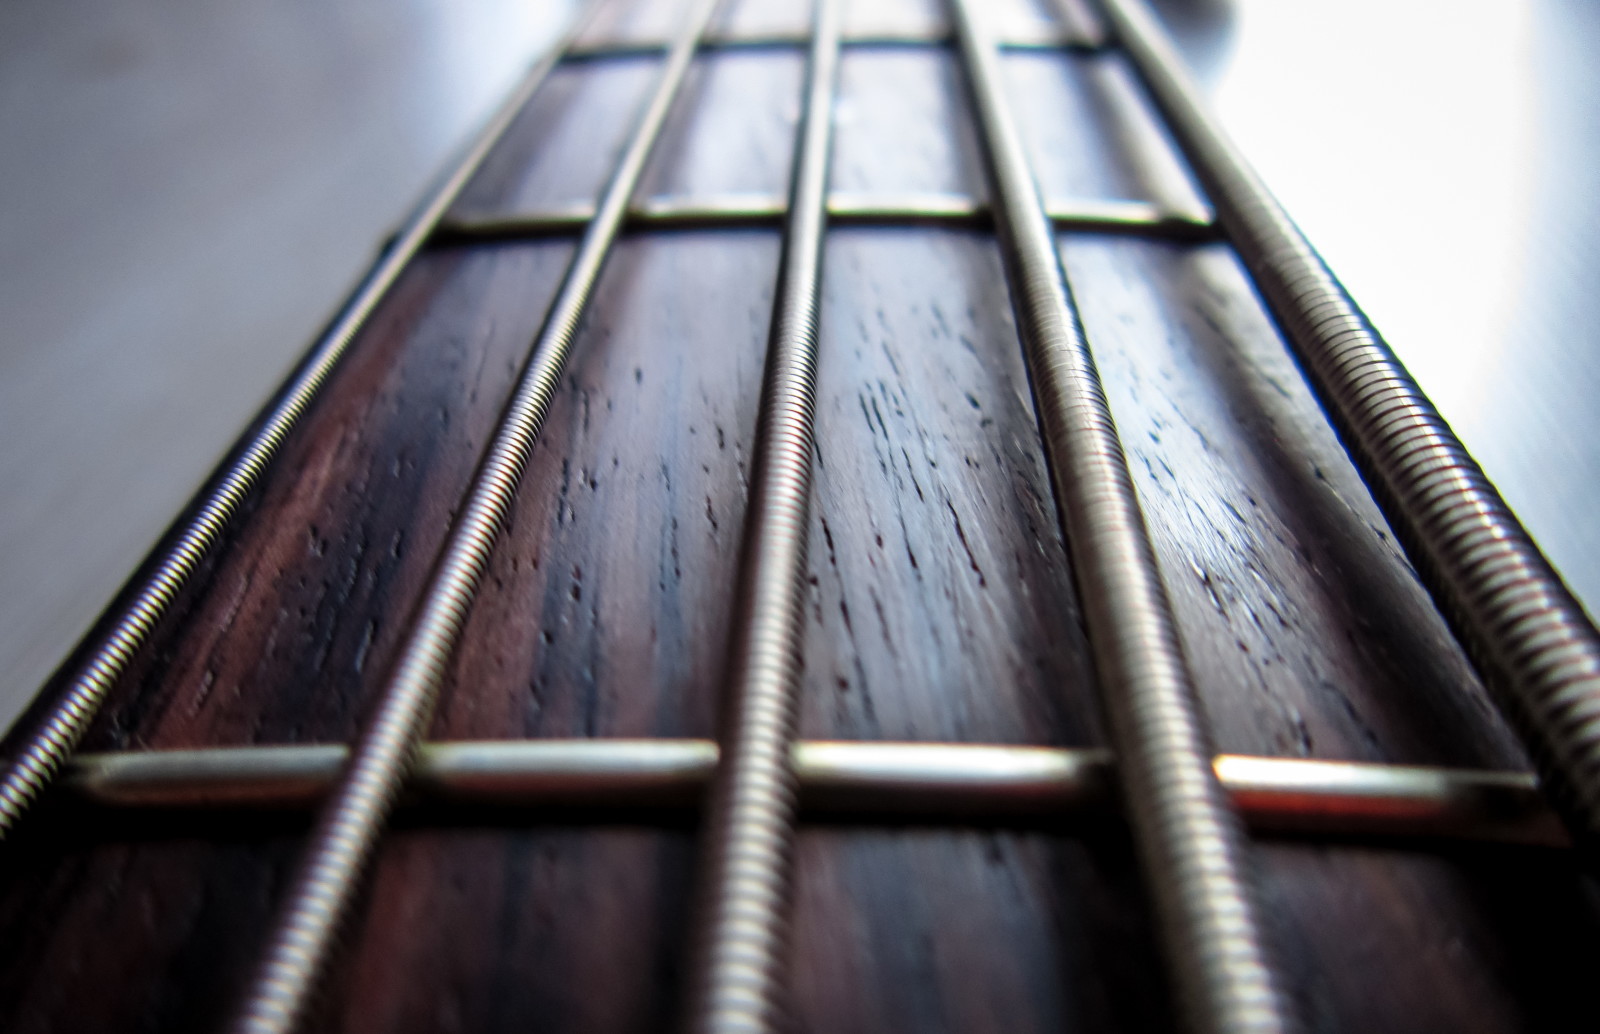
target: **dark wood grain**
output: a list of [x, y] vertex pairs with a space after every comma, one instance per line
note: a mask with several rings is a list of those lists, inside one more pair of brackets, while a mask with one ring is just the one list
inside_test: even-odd
[[803, 832], [798, 852], [793, 993], [800, 1029], [819, 1031], [878, 1031], [977, 1032], [1168, 1029], [1172, 1023], [1130, 850], [1122, 836], [1087, 838], [968, 831], [811, 829]]
[[483, 164], [452, 209], [455, 215], [485, 215], [596, 202], [623, 151], [661, 71], [661, 58], [645, 55], [600, 61], [559, 63]]
[[1581, 873], [1570, 858], [1555, 853], [1481, 849], [1441, 854], [1422, 846], [1411, 850], [1289, 844], [1258, 846], [1256, 853], [1266, 913], [1273, 921], [1289, 986], [1313, 1031], [1573, 1031], [1592, 1029], [1588, 976], [1600, 962], [1600, 904], [1592, 878]]
[[810, 555], [812, 585], [800, 732], [808, 737], [1084, 744], [1098, 739], [1090, 673], [1013, 323], [1006, 308], [992, 304], [1006, 293], [997, 250], [989, 234], [912, 230], [835, 230], [826, 256], [817, 419], [817, 472]]
[[842, 191], [903, 192], [950, 192], [987, 197], [980, 154], [957, 62], [949, 50], [847, 50], [840, 63], [835, 137], [830, 178], [831, 188]]
[[88, 740], [94, 748], [348, 739], [353, 734], [369, 687], [384, 672], [445, 535], [456, 502], [464, 492], [528, 349], [571, 248], [564, 241], [428, 254], [410, 271], [361, 338], [309, 418], [296, 432], [258, 493], [250, 518], [231, 536], [207, 581], [130, 667]]
[[1186, 649], [1221, 750], [1421, 763], [1519, 765], [1522, 757], [1411, 571], [1227, 248], [1185, 246], [1087, 236], [1066, 238], [1062, 250], [1175, 605]]
[[607, 270], [560, 395], [551, 408], [506, 533], [495, 553], [442, 696], [433, 732], [440, 737], [711, 735], [725, 653], [762, 363], [778, 254], [775, 232], [677, 234], [623, 241]]
[[1087, 54], [1071, 52], [1015, 52], [1004, 55], [1002, 66], [1005, 81], [1034, 174], [1046, 199], [1067, 201], [1078, 198], [1122, 198], [1160, 202], [1181, 210], [1196, 211], [1203, 207], [1202, 196], [1181, 161], [1172, 142], [1120, 54]]
[[696, 59], [658, 147], [651, 158], [640, 186], [641, 195], [703, 196], [709, 194], [748, 192], [770, 196], [786, 194], [799, 107], [804, 62], [798, 50], [765, 53], [711, 52]]
[[369, 903], [335, 972], [314, 1029], [413, 1032], [519, 1031], [644, 1032], [670, 1029], [676, 1016], [694, 850], [689, 832], [631, 828], [549, 829], [535, 831], [459, 830], [402, 831], [391, 838], [374, 878]]
[[9, 845], [0, 866], [5, 891], [0, 900], [0, 1022], [9, 1031], [157, 1032], [213, 1030], [251, 963], [299, 843], [298, 837], [259, 828], [249, 833], [201, 828], [167, 838], [127, 840], [123, 834], [54, 821], [51, 815], [35, 815], [26, 835]]

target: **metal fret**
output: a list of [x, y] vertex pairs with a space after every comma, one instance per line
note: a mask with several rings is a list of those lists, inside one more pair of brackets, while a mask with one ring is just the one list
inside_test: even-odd
[[242, 1034], [287, 1034], [298, 1026], [432, 712], [440, 682], [554, 394], [580, 321], [658, 136], [718, 0], [700, 0], [668, 58], [656, 88], [573, 259], [444, 550], [399, 659], [319, 821], [234, 1028]]
[[[1195, 212], [1147, 201], [1075, 199], [1048, 204], [1048, 216], [1058, 230], [1115, 233], [1185, 241], [1209, 240], [1217, 233], [1208, 212]], [[777, 195], [733, 194], [695, 197], [656, 197], [639, 200], [628, 212], [624, 230], [635, 232], [782, 226], [787, 212], [787, 200]], [[826, 200], [830, 224], [857, 226], [926, 225], [981, 228], [993, 226], [993, 213], [986, 203], [960, 194], [873, 194], [834, 192]], [[580, 232], [592, 216], [593, 207], [582, 203], [520, 214], [454, 217], [440, 222], [431, 243], [438, 245], [458, 245], [491, 240], [519, 240], [572, 235]]]
[[1556, 802], [1583, 847], [1600, 850], [1600, 633], [1451, 429], [1230, 141], [1211, 121], [1178, 59], [1138, 0], [1106, 0], [1113, 26], [1217, 207], [1219, 219], [1279, 321], [1308, 378], [1328, 409], [1343, 442], [1435, 600], [1528, 747]]
[[[1012, 36], [997, 42], [1001, 49], [1019, 51], [1069, 51], [1092, 52], [1105, 46], [1102, 36], [1082, 29], [1069, 27], [1028, 37]], [[663, 55], [671, 45], [665, 40], [604, 40], [583, 42], [570, 48], [562, 58], [567, 61], [598, 61]], [[711, 35], [703, 42], [702, 49], [707, 52], [778, 50], [802, 50], [809, 47], [812, 38], [809, 34], [780, 32], [742, 35]], [[840, 39], [841, 47], [852, 49], [940, 48], [952, 45], [955, 38], [951, 33], [913, 33], [853, 34]]]
[[402, 230], [335, 323], [256, 423], [259, 429], [235, 447], [233, 456], [191, 507], [193, 514], [152, 562], [137, 589], [124, 590], [131, 599], [110, 622], [58, 702], [51, 706], [14, 756], [6, 760], [0, 774], [0, 840], [4, 839], [82, 739], [113, 685], [216, 544], [292, 432], [408, 264], [424, 246], [491, 151], [557, 63], [562, 50], [582, 32], [599, 5], [588, 6], [551, 53], [540, 60], [476, 138], [461, 161]]
[[1281, 1031], [1295, 1028], [1261, 934], [1253, 890], [1246, 876], [1239, 823], [1209, 763], [1211, 754], [1169, 605], [1122, 447], [1057, 254], [1053, 228], [1046, 216], [1000, 80], [999, 55], [965, 0], [953, 0], [960, 41], [996, 195], [997, 222], [1068, 550], [1073, 562], [1128, 815], [1180, 999], [1180, 1013], [1195, 1031]]
[[[1115, 814], [1115, 761], [1108, 750], [963, 744], [804, 741], [789, 752], [801, 810], [813, 819], [858, 816], [940, 823], [1023, 823]], [[1219, 754], [1212, 767], [1248, 824], [1259, 833], [1478, 841], [1548, 847], [1570, 846], [1564, 831], [1530, 773]], [[658, 814], [665, 822], [699, 806], [718, 763], [718, 747], [712, 740], [597, 740], [437, 741], [423, 745], [406, 783], [406, 804], [488, 809], [520, 823], [532, 809], [617, 809], [632, 821]], [[341, 744], [87, 753], [68, 763], [57, 793], [67, 802], [118, 810], [189, 810], [238, 814], [313, 808], [327, 796], [350, 752]]]
[[795, 730], [805, 613], [806, 563], [813, 461], [822, 254], [828, 221], [827, 188], [839, 54], [839, 2], [818, 0], [766, 366], [744, 535], [736, 621], [724, 701], [722, 763], [717, 766], [708, 805], [699, 892], [703, 898], [689, 999], [689, 1029], [706, 1034], [772, 1031], [784, 1025], [779, 1002], [785, 979], [790, 877], [796, 821], [795, 776], [788, 760]]

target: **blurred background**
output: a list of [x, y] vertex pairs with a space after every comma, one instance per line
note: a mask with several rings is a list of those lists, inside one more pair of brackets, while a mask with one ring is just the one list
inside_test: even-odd
[[[13, 0], [0, 6], [0, 540], [0, 726], [7, 725], [86, 628], [364, 273], [381, 245], [576, 8], [574, 0], [338, 0], [226, 5], [189, 0]], [[1600, 6], [1571, 0], [1165, 0], [1158, 7], [1211, 94], [1225, 124], [1457, 429], [1588, 606], [1600, 610], [1600, 542], [1590, 530], [1600, 476], [1600, 356], [1591, 329], [1600, 323]]]

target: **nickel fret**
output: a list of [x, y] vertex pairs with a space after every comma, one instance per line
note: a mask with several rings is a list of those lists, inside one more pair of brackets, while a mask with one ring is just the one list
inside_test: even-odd
[[[1032, 38], [1006, 38], [997, 44], [1005, 50], [1025, 51], [1036, 50], [1064, 50], [1092, 52], [1103, 47], [1103, 40], [1077, 29], [1051, 33], [1044, 33]], [[703, 46], [706, 52], [783, 49], [801, 49], [808, 46], [811, 37], [798, 34], [775, 33], [766, 35], [710, 35]], [[662, 54], [668, 47], [667, 42], [621, 40], [587, 42], [576, 45], [567, 53], [567, 60], [602, 60]], [[852, 49], [924, 48], [949, 46], [955, 38], [950, 34], [904, 34], [853, 35], [840, 38], [840, 46]]]
[[[790, 755], [801, 811], [814, 820], [858, 816], [940, 823], [1008, 826], [1116, 814], [1114, 759], [1109, 751], [953, 743], [887, 743], [807, 741], [794, 744]], [[1325, 837], [1461, 840], [1562, 848], [1571, 842], [1529, 773], [1230, 755], [1213, 758], [1216, 775], [1253, 832]], [[421, 746], [403, 801], [426, 811], [429, 806], [478, 808], [511, 822], [525, 821], [529, 809], [614, 809], [670, 822], [701, 805], [704, 789], [717, 768], [718, 746], [710, 740], [597, 740], [436, 741]], [[121, 811], [164, 810], [235, 813], [313, 808], [325, 798], [350, 752], [342, 744], [80, 754], [65, 769], [59, 793], [76, 804]]]
[[[1143, 201], [1096, 201], [1084, 199], [1049, 203], [1046, 214], [1058, 230], [1117, 233], [1187, 241], [1209, 240], [1216, 232], [1209, 213], [1188, 211]], [[886, 195], [834, 192], [827, 199], [827, 214], [832, 225], [871, 226], [922, 225], [979, 228], [992, 226], [992, 214], [987, 204], [963, 195], [921, 194]], [[632, 231], [780, 226], [788, 211], [783, 198], [757, 194], [697, 197], [653, 197], [631, 207], [625, 228]], [[440, 222], [431, 241], [437, 245], [457, 245], [476, 241], [532, 239], [575, 234], [585, 225], [593, 209], [582, 204], [523, 214], [456, 217]]]

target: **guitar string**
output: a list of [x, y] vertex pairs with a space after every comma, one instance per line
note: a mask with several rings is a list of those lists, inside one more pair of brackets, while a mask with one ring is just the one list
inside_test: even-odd
[[727, 686], [724, 696], [722, 763], [717, 767], [707, 807], [699, 887], [702, 898], [689, 978], [688, 1030], [704, 1034], [772, 1031], [785, 1026], [780, 1000], [785, 987], [790, 901], [789, 888], [796, 824], [796, 781], [789, 755], [795, 732], [802, 643], [807, 625], [805, 601], [817, 379], [821, 265], [828, 216], [826, 202], [839, 55], [839, 5], [837, 0], [817, 0], [815, 20], [759, 414]]
[[396, 664], [319, 819], [232, 1029], [242, 1034], [291, 1034], [304, 1018], [353, 899], [433, 711], [438, 689], [556, 390], [579, 325], [658, 137], [690, 68], [700, 39], [720, 0], [697, 0], [666, 60], [659, 81], [604, 192], [594, 218], [577, 249], [443, 551]]
[[1117, 766], [1123, 801], [1178, 998], [1176, 1011], [1190, 1029], [1205, 1032], [1278, 1032], [1296, 1029], [1261, 929], [1240, 823], [1212, 768], [1209, 737], [1201, 719], [1170, 606], [1118, 433], [1056, 249], [1056, 242], [1002, 85], [998, 51], [967, 0], [951, 0], [959, 44], [994, 187], [997, 226], [1068, 553], [1073, 567]]

